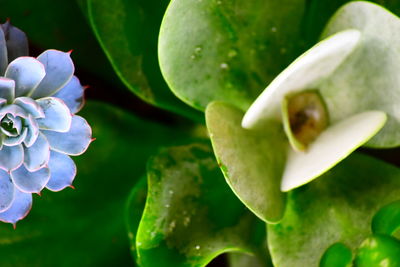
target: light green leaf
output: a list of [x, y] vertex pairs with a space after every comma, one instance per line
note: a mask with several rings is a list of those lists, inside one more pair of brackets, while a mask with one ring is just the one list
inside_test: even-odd
[[89, 19], [96, 36], [113, 67], [118, 76], [128, 88], [142, 99], [147, 102], [163, 108], [197, 120], [201, 120], [200, 113], [190, 108], [180, 101], [171, 93], [162, 77], [158, 64], [157, 57], [157, 39], [162, 17], [165, 11], [168, 1], [151, 1], [137, 0], [133, 1], [123, 0], [88, 0], [88, 7]]
[[392, 237], [384, 235], [373, 235], [367, 239], [361, 244], [356, 257], [354, 261], [355, 266], [360, 267], [374, 267], [378, 266], [391, 267], [400, 267], [400, 241]]
[[353, 250], [371, 233], [370, 226], [373, 215], [384, 205], [400, 198], [400, 172], [397, 168], [372, 158], [359, 154], [354, 154], [322, 177], [305, 186], [290, 192], [288, 196], [287, 208], [282, 223], [268, 226], [268, 239], [271, 256], [274, 264], [280, 267], [306, 266], [311, 267], [318, 266], [322, 256], [328, 247], [337, 242], [341, 242]]
[[217, 160], [230, 187], [243, 203], [259, 217], [263, 220], [271, 223], [279, 221], [283, 215], [285, 203], [285, 196], [280, 190], [280, 184], [284, 168], [288, 143], [285, 139], [285, 135], [282, 128], [278, 123], [272, 122], [267, 124], [263, 129], [265, 131], [255, 131], [243, 129], [240, 124], [244, 113], [231, 105], [220, 102], [213, 102], [207, 107], [206, 114], [206, 122]]
[[261, 0], [245, 1], [208, 0], [173, 0], [168, 8], [161, 26], [159, 41], [159, 56], [161, 69], [165, 78], [173, 92], [181, 99], [190, 105], [200, 110], [204, 110], [210, 101], [219, 100], [224, 101], [246, 110], [253, 100], [278, 73], [292, 60], [298, 55], [301, 41], [301, 32], [300, 28], [305, 8], [305, 0], [265, 1]]
[[227, 186], [214, 159], [210, 145], [202, 142], [183, 146], [173, 147], [161, 150], [159, 154], [150, 160], [148, 167], [148, 195], [144, 212], [137, 234], [136, 243], [139, 264], [143, 266], [204, 266], [219, 254], [230, 251], [240, 251], [250, 253], [258, 253], [265, 240], [265, 225], [244, 207]]
[[359, 46], [326, 82], [320, 86], [321, 94], [327, 105], [332, 123], [354, 114], [367, 110], [381, 110], [388, 114], [388, 121], [380, 133], [366, 144], [371, 147], [394, 147], [400, 145], [400, 110], [398, 106], [400, 99], [400, 51], [400, 36], [396, 33], [400, 32], [400, 19], [380, 6], [367, 2], [350, 2], [341, 8], [332, 18], [325, 29], [322, 36], [325, 37], [349, 28], [358, 29], [363, 35]]
[[42, 197], [35, 196], [32, 210], [25, 219], [18, 223], [15, 231], [10, 224], [0, 224], [0, 254], [2, 267], [27, 266], [128, 266], [133, 264], [129, 249], [129, 241], [127, 237], [124, 218], [125, 212], [124, 205], [131, 189], [145, 169], [147, 158], [156, 151], [161, 144], [167, 144], [180, 137], [179, 131], [171, 130], [159, 124], [148, 122], [138, 119], [127, 113], [106, 104], [89, 102], [80, 114], [87, 119], [93, 130], [93, 137], [97, 138], [91, 145], [86, 153], [74, 159], [77, 165], [78, 173], [74, 182], [75, 190], [68, 188], [60, 192], [43, 191]]

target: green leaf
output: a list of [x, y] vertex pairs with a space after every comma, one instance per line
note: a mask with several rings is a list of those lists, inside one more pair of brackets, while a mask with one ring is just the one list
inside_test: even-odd
[[336, 243], [327, 249], [322, 258], [319, 266], [322, 267], [351, 267], [353, 258], [351, 250], [341, 243]]
[[32, 210], [28, 216], [18, 224], [15, 231], [10, 224], [0, 224], [0, 246], [1, 266], [127, 266], [132, 265], [132, 259], [129, 252], [129, 241], [126, 234], [124, 217], [126, 200], [132, 187], [144, 172], [147, 158], [156, 151], [161, 144], [167, 144], [181, 136], [178, 131], [174, 131], [155, 123], [148, 122], [138, 119], [127, 113], [106, 104], [89, 102], [81, 113], [88, 120], [93, 130], [93, 135], [96, 139], [85, 154], [74, 159], [77, 164], [78, 173], [74, 183], [76, 190], [68, 188], [60, 192], [44, 191], [42, 197], [35, 196]]
[[203, 111], [211, 101], [217, 100], [226, 101], [245, 111], [253, 100], [280, 71], [298, 55], [301, 42], [301, 34], [300, 27], [304, 12], [305, 0], [263, 1], [264, 0], [242, 1], [210, 0], [195, 1], [181, 0], [173, 0], [169, 6], [162, 22], [159, 39], [159, 54], [160, 64], [164, 77], [175, 94], [189, 105]]
[[373, 235], [367, 239], [361, 244], [354, 262], [356, 267], [373, 267], [377, 266], [394, 267], [400, 267], [400, 241], [392, 237], [384, 235]]
[[398, 109], [398, 103], [400, 99], [400, 89], [398, 85], [400, 81], [399, 71], [400, 67], [400, 52], [398, 48], [400, 44], [400, 37], [396, 33], [400, 31], [400, 19], [380, 6], [367, 2], [350, 2], [341, 8], [332, 18], [325, 29], [323, 35], [325, 37], [340, 31], [351, 28], [359, 30], [362, 36], [361, 42], [357, 48], [325, 83], [320, 86], [321, 94], [327, 105], [332, 123], [354, 114], [367, 110], [382, 110], [388, 115], [388, 121], [380, 133], [370, 140], [366, 145], [372, 147], [382, 148], [400, 146], [400, 109]]
[[145, 209], [139, 227], [136, 240], [136, 244], [139, 264], [143, 266], [204, 266], [219, 254], [230, 251], [241, 251], [249, 253], [260, 253], [259, 249], [265, 241], [265, 225], [244, 207], [227, 186], [213, 157], [211, 146], [206, 143], [196, 143], [188, 145], [168, 148], [161, 150], [159, 154], [150, 160], [148, 167], [148, 196]]
[[309, 184], [290, 192], [288, 196], [287, 208], [282, 223], [268, 226], [268, 239], [271, 256], [274, 264], [280, 267], [306, 266], [310, 267], [317, 266], [325, 250], [336, 242], [341, 242], [353, 250], [370, 234], [371, 219], [378, 209], [387, 204], [400, 198], [400, 171], [395, 167], [375, 159], [359, 154], [354, 154], [348, 158], [325, 175]]
[[372, 223], [372, 229], [373, 233], [378, 234], [395, 235], [400, 228], [400, 201], [396, 201], [384, 207], [377, 212], [373, 218]]
[[284, 168], [286, 157], [286, 153], [288, 146], [283, 130], [280, 124], [275, 122], [271, 122], [266, 124], [262, 131], [248, 130], [241, 127], [241, 122], [243, 115], [241, 111], [231, 105], [220, 102], [213, 102], [207, 107], [206, 114], [206, 122], [217, 160], [223, 172], [227, 182], [231, 188], [247, 207], [263, 220], [271, 223], [279, 221], [283, 215], [285, 203], [285, 196], [280, 190], [280, 184]]
[[89, 20], [97, 38], [118, 76], [129, 89], [145, 101], [158, 106], [185, 116], [201, 120], [200, 113], [190, 108], [180, 101], [171, 93], [162, 77], [158, 64], [157, 57], [157, 43], [158, 33], [162, 17], [165, 11], [168, 1], [158, 1], [138, 0], [134, 1], [122, 0], [88, 0], [88, 6]]

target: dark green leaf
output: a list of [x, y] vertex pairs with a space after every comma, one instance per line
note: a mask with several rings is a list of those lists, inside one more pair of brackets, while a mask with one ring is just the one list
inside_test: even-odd
[[158, 106], [178, 113], [182, 115], [200, 120], [201, 116], [200, 113], [190, 108], [180, 101], [171, 93], [162, 77], [158, 64], [157, 53], [157, 39], [162, 17], [169, 1], [161, 1], [137, 0], [133, 1], [125, 0], [88, 0], [88, 5], [89, 19], [96, 36], [112, 65], [115, 71], [126, 86], [141, 98], [150, 103]]

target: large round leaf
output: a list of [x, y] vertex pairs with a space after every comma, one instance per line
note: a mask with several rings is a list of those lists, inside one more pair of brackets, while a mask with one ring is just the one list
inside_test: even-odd
[[137, 0], [133, 1], [125, 0], [88, 0], [87, 4], [89, 19], [96, 36], [118, 76], [129, 89], [144, 100], [159, 107], [176, 112], [182, 115], [194, 118], [199, 120], [201, 114], [187, 106], [176, 98], [168, 88], [162, 76], [158, 66], [157, 55], [157, 39], [162, 17], [165, 11], [168, 1], [161, 1]]
[[327, 81], [320, 86], [320, 92], [326, 103], [332, 123], [365, 110], [382, 110], [388, 115], [388, 121], [378, 135], [377, 135], [366, 144], [373, 147], [394, 147], [400, 145], [400, 112], [398, 105], [400, 98], [400, 52], [398, 48], [400, 44], [400, 38], [397, 34], [400, 30], [400, 19], [382, 7], [368, 2], [350, 2], [341, 8], [331, 19], [324, 31], [323, 37], [329, 36], [334, 33], [350, 28], [360, 30], [362, 38], [358, 48], [353, 52]]
[[197, 109], [204, 110], [208, 103], [214, 100], [223, 100], [245, 110], [273, 77], [297, 55], [301, 38], [300, 27], [305, 7], [305, 0], [265, 1], [261, 0], [245, 1], [208, 0], [197, 1], [173, 0], [167, 10], [161, 27], [159, 41], [159, 55], [162, 72], [170, 87], [179, 98]]
[[116, 108], [100, 103], [89, 103], [81, 113], [92, 126], [93, 134], [96, 139], [84, 155], [74, 158], [77, 164], [78, 173], [74, 183], [76, 190], [68, 188], [60, 192], [43, 191], [42, 197], [35, 196], [32, 210], [25, 220], [18, 223], [15, 231], [10, 224], [0, 224], [0, 246], [1, 266], [127, 266], [132, 264], [124, 221], [125, 202], [128, 197], [130, 189], [145, 170], [145, 164], [148, 156], [154, 153], [161, 144], [166, 144], [180, 137], [179, 133], [157, 124], [140, 120]]
[[263, 129], [258, 131], [248, 130], [241, 127], [241, 121], [243, 117], [243, 112], [231, 105], [220, 102], [213, 102], [207, 107], [206, 114], [206, 120], [207, 126], [217, 160], [223, 172], [227, 182], [233, 191], [243, 203], [259, 217], [263, 220], [272, 223], [277, 222], [282, 218], [285, 204], [285, 195], [280, 190], [281, 181], [285, 166], [288, 144], [282, 128], [279, 123], [273, 122], [266, 124]]
[[359, 154], [354, 154], [319, 179], [289, 193], [287, 207], [282, 223], [268, 226], [268, 241], [273, 263], [279, 267], [306, 266], [312, 267], [318, 265], [324, 252], [334, 243], [341, 242], [353, 250], [357, 248], [362, 241], [371, 234], [371, 221], [374, 214], [384, 205], [400, 198], [400, 172], [397, 168], [375, 159]]
[[[265, 239], [265, 224], [247, 210], [231, 191], [225, 182], [216, 162], [210, 144], [201, 142], [183, 146], [173, 147], [161, 150], [159, 154], [151, 159], [148, 165], [148, 194], [145, 209], [137, 233], [136, 244], [138, 263], [142, 266], [204, 266], [219, 254], [230, 251], [241, 251], [258, 254], [262, 250], [265, 258], [264, 244]], [[137, 219], [131, 217], [133, 226]]]

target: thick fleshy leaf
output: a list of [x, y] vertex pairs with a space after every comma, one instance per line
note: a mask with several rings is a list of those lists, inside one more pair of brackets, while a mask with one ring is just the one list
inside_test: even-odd
[[219, 102], [213, 102], [207, 107], [206, 114], [206, 122], [217, 160], [223, 172], [227, 182], [231, 188], [247, 207], [263, 220], [271, 223], [279, 221], [283, 215], [285, 203], [285, 196], [280, 190], [280, 185], [285, 163], [287, 150], [287, 142], [283, 131], [278, 123], [272, 122], [264, 126], [264, 131], [258, 131], [243, 129], [240, 124], [244, 113], [230, 105]]
[[400, 172], [398, 168], [373, 158], [355, 153], [320, 178], [305, 186], [289, 192], [285, 215], [280, 223], [275, 225], [268, 225], [268, 239], [271, 256], [275, 266], [287, 267], [300, 266], [314, 267], [318, 266], [322, 256], [329, 247], [335, 243], [341, 242], [354, 251], [364, 239], [370, 235], [371, 220], [375, 213], [383, 206], [400, 198]]
[[353, 259], [352, 251], [342, 243], [335, 243], [335, 244], [328, 248], [326, 252], [322, 255], [321, 261], [319, 265], [321, 267], [352, 267], [352, 263]]
[[11, 62], [8, 66], [5, 72], [5, 77], [15, 80], [15, 97], [30, 95], [34, 89], [35, 89], [45, 76], [46, 74], [43, 64], [36, 59], [32, 57], [20, 57]]
[[55, 50], [47, 50], [37, 57], [37, 60], [41, 62], [44, 66], [46, 72], [45, 76], [41, 82], [32, 94], [32, 98], [36, 99], [51, 96], [59, 90], [65, 85], [69, 82], [73, 75], [74, 71], [74, 65], [70, 56], [70, 53], [66, 53], [61, 51]]
[[377, 212], [373, 218], [372, 223], [372, 232], [378, 234], [395, 235], [400, 228], [400, 200], [390, 204], [384, 207]]
[[361, 244], [356, 257], [354, 261], [355, 266], [360, 267], [372, 267], [376, 266], [395, 267], [400, 266], [400, 241], [394, 238], [389, 236], [376, 234], [372, 236], [367, 239]]
[[39, 127], [35, 119], [30, 115], [29, 115], [27, 120], [26, 118], [25, 122], [26, 126], [28, 129], [27, 135], [24, 141], [25, 146], [28, 147], [29, 147], [34, 144], [39, 134]]
[[48, 181], [50, 177], [50, 172], [49, 168], [45, 167], [40, 169], [36, 171], [31, 172], [23, 165], [15, 170], [11, 172], [11, 177], [13, 182], [16, 187], [23, 192], [28, 193], [39, 193], [44, 188]]
[[12, 105], [7, 105], [0, 109], [0, 117], [3, 118], [6, 114], [10, 114], [14, 116], [15, 117], [19, 117], [28, 118], [28, 116], [29, 114], [22, 108], [21, 107], [14, 104], [10, 104]]
[[378, 111], [367, 111], [360, 114], [354, 115], [327, 128], [318, 136], [316, 140], [311, 143], [306, 151], [302, 152], [297, 152], [290, 148], [283, 175], [281, 186], [281, 190], [285, 192], [305, 184], [319, 177], [349, 155], [355, 150], [364, 144], [378, 132], [384, 125], [386, 121], [386, 117], [385, 113]]
[[65, 104], [67, 105], [71, 112], [73, 114], [77, 113], [83, 106], [84, 102], [84, 87], [80, 84], [79, 79], [75, 76], [73, 76], [69, 82], [55, 94], [52, 96], [58, 98], [64, 101]]
[[[22, 121], [20, 117], [15, 117], [11, 114], [6, 114], [5, 116], [1, 118], [1, 124], [0, 122], [1, 130], [7, 137], [18, 137], [22, 131]], [[1, 114], [2, 117], [5, 114]]]
[[3, 140], [3, 145], [8, 146], [13, 146], [21, 144], [25, 139], [27, 135], [28, 129], [29, 128], [24, 127], [19, 135], [15, 136], [5, 136]]
[[29, 147], [24, 146], [24, 164], [27, 169], [31, 172], [36, 171], [47, 165], [50, 155], [50, 147], [48, 142], [46, 138], [43, 134], [40, 133], [37, 138], [34, 144]]
[[10, 22], [6, 20], [6, 23], [0, 25], [4, 33], [6, 41], [7, 49], [8, 62], [10, 62], [19, 57], [25, 56], [29, 56], [29, 51], [28, 42], [27, 38], [24, 32], [10, 24]]
[[12, 102], [14, 98], [15, 88], [15, 82], [14, 80], [2, 77], [0, 79], [0, 98], [6, 99], [10, 104]]
[[[216, 256], [226, 251], [241, 251], [251, 253], [259, 253], [259, 248], [265, 239], [265, 228], [263, 223], [242, 205], [226, 184], [215, 160], [210, 146], [206, 143], [196, 143], [190, 145], [174, 147], [162, 150], [158, 155], [151, 159], [148, 165], [148, 195], [146, 204], [137, 234], [136, 243], [139, 264], [143, 266], [204, 266]], [[224, 209], [220, 208], [221, 203], [224, 203]]]
[[79, 155], [85, 152], [87, 148], [92, 140], [92, 131], [86, 120], [81, 117], [77, 115], [73, 115], [72, 120], [71, 127], [69, 131], [65, 133], [61, 133], [52, 131], [41, 131], [46, 137], [49, 142], [51, 149], [61, 153], [64, 153], [70, 155]]
[[7, 49], [5, 37], [4, 32], [1, 28], [0, 30], [0, 76], [4, 76], [4, 74], [8, 64], [7, 53]]
[[10, 207], [5, 211], [0, 213], [0, 221], [15, 224], [20, 220], [24, 218], [29, 212], [32, 206], [32, 194], [28, 193], [21, 192], [18, 188], [14, 186], [14, 198], [12, 203]]
[[116, 73], [124, 84], [134, 93], [142, 99], [147, 102], [157, 106], [197, 120], [203, 120], [203, 115], [180, 101], [169, 89], [161, 74], [158, 62], [157, 53], [157, 41], [162, 17], [164, 14], [169, 1], [162, 2], [154, 0], [145, 1], [105, 0], [89, 1], [87, 3], [88, 18], [98, 40]]
[[19, 167], [23, 163], [24, 153], [22, 146], [23, 145], [17, 145], [15, 146], [3, 146], [1, 150], [0, 151], [0, 169], [7, 171], [10, 171], [15, 169]]
[[318, 88], [320, 84], [334, 72], [337, 68], [349, 55], [357, 46], [360, 40], [361, 36], [360, 32], [356, 30], [347, 30], [329, 37], [319, 43], [303, 54], [298, 58], [271, 82], [271, 83], [256, 100], [247, 111], [243, 119], [242, 126], [246, 128], [257, 128], [257, 126], [262, 125], [267, 121], [273, 119], [281, 120], [281, 104], [285, 96], [291, 93]]
[[[0, 224], [0, 253], [4, 258], [0, 265], [7, 267], [20, 266], [35, 266], [52, 267], [62, 259], [61, 265], [70, 266], [134, 266], [133, 260], [130, 254], [129, 245], [126, 228], [125, 205], [132, 188], [138, 180], [137, 174], [144, 174], [147, 158], [156, 152], [161, 145], [167, 145], [183, 138], [185, 132], [177, 127], [167, 127], [161, 124], [137, 118], [130, 113], [112, 106], [102, 103], [94, 103], [89, 101], [81, 112], [94, 128], [94, 135], [98, 138], [84, 155], [74, 158], [77, 165], [78, 174], [74, 181], [75, 190], [68, 188], [62, 191], [55, 193], [42, 189], [42, 197], [35, 196], [34, 206], [28, 217], [19, 223], [16, 230], [6, 224]], [[133, 132], [136, 138], [131, 138]], [[132, 154], [132, 147], [136, 149]]]
[[0, 212], [2, 212], [8, 209], [12, 203], [12, 202], [14, 198], [14, 186], [12, 182], [8, 173], [2, 170], [0, 170]]
[[400, 90], [398, 86], [400, 79], [398, 72], [400, 68], [400, 52], [397, 48], [400, 44], [400, 36], [396, 33], [400, 31], [400, 19], [382, 7], [368, 2], [357, 1], [349, 3], [340, 9], [333, 17], [324, 31], [323, 36], [327, 36], [351, 27], [362, 32], [362, 39], [359, 46], [355, 51], [327, 81], [320, 86], [320, 92], [327, 105], [331, 120], [335, 122], [354, 114], [367, 110], [382, 110], [388, 115], [388, 121], [380, 133], [368, 142], [367, 146], [383, 148], [400, 146], [400, 110], [398, 106], [400, 99]]
[[58, 191], [62, 190], [67, 187], [72, 185], [72, 183], [76, 175], [76, 168], [75, 164], [72, 159], [68, 156], [64, 154], [53, 151], [51, 151], [50, 158], [48, 165], [50, 172], [51, 177], [45, 187], [53, 191]]
[[170, 87], [177, 96], [193, 107], [204, 110], [211, 101], [218, 100], [228, 102], [244, 110], [248, 108], [251, 103], [274, 77], [298, 55], [299, 49], [303, 45], [300, 25], [306, 10], [306, 1], [300, 0], [268, 1], [259, 0], [234, 2], [207, 0], [198, 1], [176, 0], [171, 2], [162, 22], [159, 39], [159, 55], [161, 70]]
[[53, 97], [47, 97], [36, 100], [39, 105], [42, 109], [44, 113], [45, 117], [37, 119], [38, 124], [40, 129], [53, 131], [60, 132], [66, 132], [70, 130], [71, 126], [72, 115], [70, 111], [63, 101], [57, 98]]
[[45, 117], [45, 115], [42, 108], [40, 106], [36, 101], [29, 97], [19, 97], [14, 100], [14, 104], [17, 105], [22, 108], [30, 114], [34, 118], [41, 118]]

